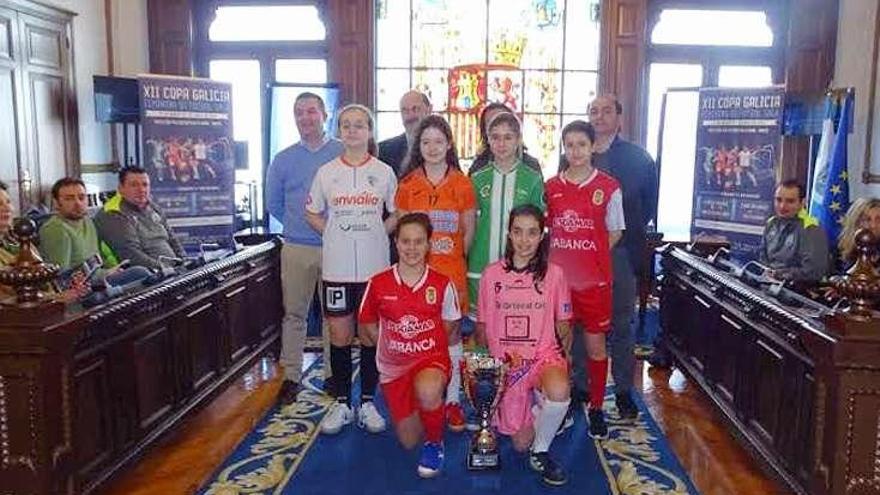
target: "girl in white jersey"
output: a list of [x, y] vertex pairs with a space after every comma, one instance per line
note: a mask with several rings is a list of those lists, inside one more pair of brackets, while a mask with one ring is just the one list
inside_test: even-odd
[[[369, 278], [389, 266], [389, 252], [388, 233], [394, 229], [396, 219], [394, 201], [397, 185], [396, 177], [391, 167], [375, 158], [376, 149], [373, 137], [374, 121], [371, 113], [365, 106], [352, 104], [342, 108], [338, 118], [339, 136], [344, 146], [343, 155], [321, 166], [314, 179], [306, 206], [306, 219], [322, 236], [322, 277], [324, 313], [330, 326], [332, 382], [331, 392], [336, 396], [336, 402], [322, 422], [322, 433], [335, 434], [353, 420], [350, 395], [352, 372], [351, 347], [355, 329], [355, 315]], [[361, 403], [358, 413], [358, 424], [373, 433], [383, 432], [387, 425], [372, 403], [378, 379], [375, 345], [362, 345], [360, 357], [361, 375]], [[391, 213], [387, 220], [382, 221], [383, 209]]]

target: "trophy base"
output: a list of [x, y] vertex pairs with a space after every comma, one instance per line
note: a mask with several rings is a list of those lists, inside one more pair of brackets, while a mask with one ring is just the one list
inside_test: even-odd
[[481, 471], [496, 470], [500, 469], [500, 455], [497, 453], [473, 453], [473, 452], [468, 455], [467, 462], [467, 469], [470, 471]]

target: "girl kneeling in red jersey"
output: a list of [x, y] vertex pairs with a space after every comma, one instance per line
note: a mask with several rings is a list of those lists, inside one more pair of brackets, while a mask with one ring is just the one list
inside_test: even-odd
[[371, 277], [366, 288], [359, 315], [361, 341], [377, 347], [376, 361], [382, 389], [399, 440], [406, 449], [414, 447], [424, 434], [425, 439], [418, 468], [419, 477], [433, 477], [439, 473], [443, 464], [444, 393], [450, 377], [451, 366], [447, 342], [454, 325], [461, 317], [456, 289], [450, 279], [429, 267], [426, 262], [433, 230], [428, 216], [423, 213], [410, 213], [400, 217], [395, 234], [399, 263]]

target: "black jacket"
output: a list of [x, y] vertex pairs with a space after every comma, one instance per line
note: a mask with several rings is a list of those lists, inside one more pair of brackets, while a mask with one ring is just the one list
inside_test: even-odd
[[603, 153], [593, 155], [593, 162], [597, 168], [607, 172], [619, 181], [622, 190], [624, 215], [626, 226], [620, 245], [626, 249], [631, 263], [637, 274], [642, 274], [644, 253], [646, 246], [646, 225], [655, 217], [658, 197], [658, 178], [654, 161], [644, 149], [617, 136], [609, 148]]
[[401, 174], [404, 170], [409, 150], [406, 134], [405, 133], [383, 141], [378, 144], [378, 159], [387, 164], [394, 170], [396, 176], [400, 178]]

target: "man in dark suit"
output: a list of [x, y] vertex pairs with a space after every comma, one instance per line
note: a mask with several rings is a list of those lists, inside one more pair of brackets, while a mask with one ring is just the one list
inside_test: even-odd
[[379, 142], [379, 160], [391, 166], [398, 178], [405, 172], [410, 142], [417, 126], [421, 119], [431, 114], [432, 106], [428, 96], [416, 90], [410, 90], [403, 95], [400, 101], [400, 109], [401, 117], [405, 130], [404, 134]]

